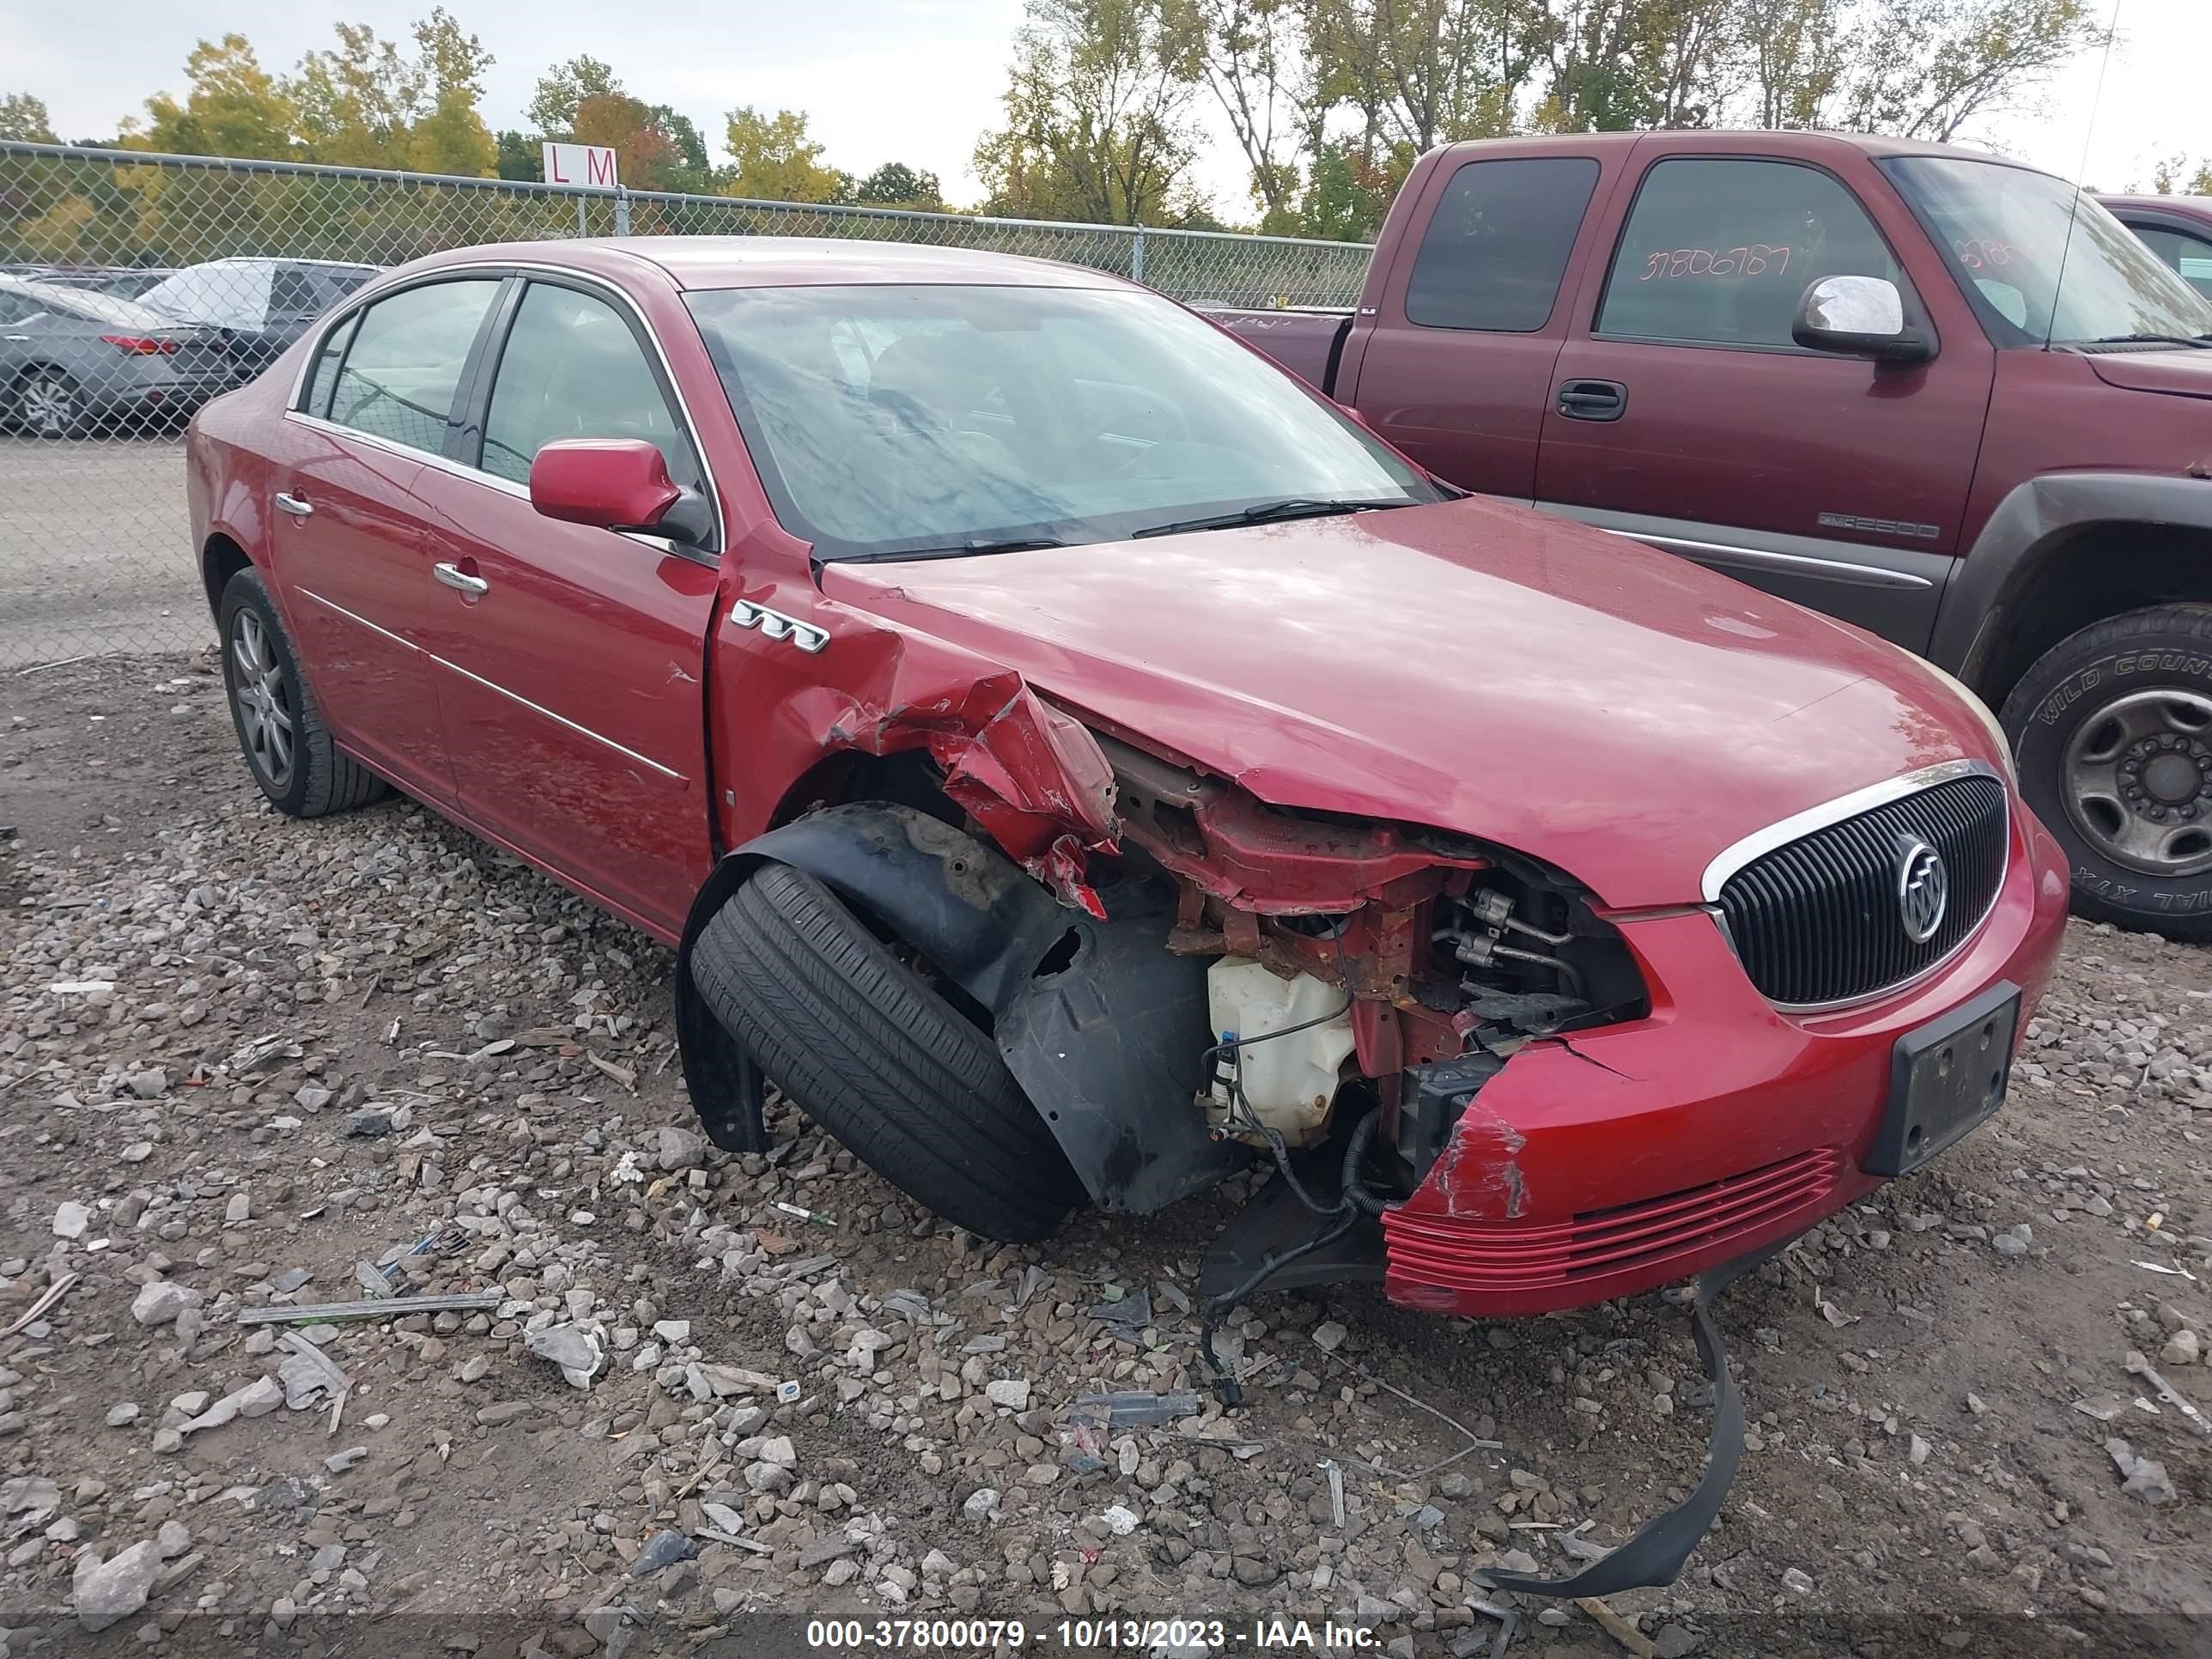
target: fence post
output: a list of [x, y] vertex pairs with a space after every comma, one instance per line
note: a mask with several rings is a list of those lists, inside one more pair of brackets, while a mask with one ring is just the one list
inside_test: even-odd
[[627, 191], [617, 183], [615, 204], [615, 234], [618, 236], [628, 236], [630, 233], [630, 220], [629, 200]]
[[577, 234], [580, 238], [588, 236], [586, 212], [587, 198], [580, 192], [576, 197], [578, 229]]
[[1133, 227], [1131, 274], [1133, 281], [1142, 283], [1145, 280], [1146, 247], [1145, 227], [1139, 225]]

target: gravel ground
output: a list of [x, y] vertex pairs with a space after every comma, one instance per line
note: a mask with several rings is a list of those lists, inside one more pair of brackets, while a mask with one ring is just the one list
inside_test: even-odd
[[[1393, 1655], [1469, 1654], [1495, 1630], [1473, 1575], [1502, 1559], [1556, 1571], [1622, 1538], [1695, 1482], [1711, 1413], [1683, 1316], [1656, 1298], [1516, 1325], [1478, 1326], [1401, 1313], [1367, 1291], [1263, 1297], [1235, 1331], [1249, 1404], [1081, 1441], [1066, 1425], [1079, 1391], [1200, 1387], [1189, 1297], [1198, 1261], [1236, 1195], [1209, 1194], [1144, 1225], [1084, 1217], [1045, 1247], [1000, 1249], [933, 1223], [787, 1108], [769, 1158], [726, 1158], [696, 1136], [673, 1061], [665, 951], [406, 802], [309, 825], [271, 817], [245, 780], [209, 665], [177, 658], [76, 664], [0, 682], [0, 1658], [73, 1650], [94, 1625], [129, 1649], [593, 1653], [805, 1650], [778, 1614], [1024, 1618], [1139, 1617], [1338, 1619]], [[1724, 1516], [1676, 1586], [1615, 1597], [1630, 1642], [1576, 1607], [1519, 1604], [1516, 1654], [2197, 1654], [2212, 1650], [2212, 1445], [2125, 1363], [2137, 1350], [2183, 1395], [2211, 1409], [2212, 956], [2077, 923], [1999, 1120], [1929, 1170], [1832, 1221], [1732, 1291], [1721, 1311], [1755, 1431]], [[399, 1261], [407, 1291], [490, 1291], [484, 1310], [341, 1323], [240, 1323], [242, 1312], [358, 1297], [380, 1257], [421, 1245]]]

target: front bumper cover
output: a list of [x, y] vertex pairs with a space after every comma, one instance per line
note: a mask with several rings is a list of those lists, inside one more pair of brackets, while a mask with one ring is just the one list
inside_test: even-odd
[[[1700, 910], [1615, 920], [1653, 991], [1650, 1016], [1619, 1026], [1529, 1042], [1469, 1092], [1437, 1157], [1413, 1195], [1386, 1214], [1388, 1295], [1406, 1306], [1459, 1316], [1518, 1316], [1595, 1304], [1692, 1276], [1801, 1233], [1881, 1184], [1864, 1167], [1889, 1094], [1896, 1040], [2007, 979], [2022, 988], [2021, 1030], [2048, 978], [2066, 917], [2066, 865], [2048, 833], [2014, 800], [2012, 856], [1996, 902], [1973, 940], [1936, 975], [1889, 996], [1818, 1016], [1780, 1012], [1752, 988], [1711, 915]], [[1462, 1087], [1449, 1062], [1413, 1075], [1413, 1087]]]

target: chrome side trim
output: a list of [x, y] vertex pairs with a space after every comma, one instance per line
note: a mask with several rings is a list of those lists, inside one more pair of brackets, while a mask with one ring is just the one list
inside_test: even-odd
[[1828, 580], [1864, 586], [1918, 590], [1932, 588], [1936, 584], [1917, 574], [1844, 561], [1763, 549], [1755, 549], [1597, 526], [1608, 533], [1641, 541], [1667, 550], [1753, 568], [1777, 569], [1820, 575]]
[[1531, 503], [1540, 511], [1708, 563], [1743, 569], [1807, 576], [1841, 585], [1920, 592], [1941, 589], [1956, 562], [1951, 555], [1931, 552], [1923, 547], [1904, 548], [1634, 514], [1539, 500]]
[[428, 652], [424, 653], [433, 662], [568, 730], [586, 737], [635, 763], [678, 782], [685, 781], [684, 775], [569, 719], [520, 696], [507, 688]]
[[[1716, 903], [1728, 879], [1747, 865], [1766, 854], [1840, 821], [1947, 781], [1978, 774], [1995, 778], [2002, 786], [2005, 780], [1994, 766], [1979, 759], [1962, 758], [1941, 763], [1856, 791], [1796, 814], [1742, 838], [1723, 850], [1705, 867], [1700, 887], [1706, 903]], [[2010, 790], [2007, 790], [2008, 820], [2010, 814]]]
[[373, 623], [314, 591], [302, 586], [295, 585], [295, 591], [344, 618], [409, 651], [426, 654], [418, 645]]

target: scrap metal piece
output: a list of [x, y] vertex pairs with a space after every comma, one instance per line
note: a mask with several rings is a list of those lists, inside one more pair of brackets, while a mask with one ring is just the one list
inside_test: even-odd
[[2200, 1435], [2212, 1437], [2212, 1422], [2192, 1403], [2179, 1394], [2140, 1352], [2130, 1349], [2125, 1357], [2126, 1370], [2150, 1383], [2161, 1402], [2177, 1409]]
[[417, 1312], [461, 1311], [490, 1311], [507, 1300], [505, 1291], [489, 1291], [403, 1297], [307, 1305], [252, 1308], [241, 1310], [236, 1322], [242, 1326], [273, 1323], [311, 1324], [358, 1318], [390, 1318]]

